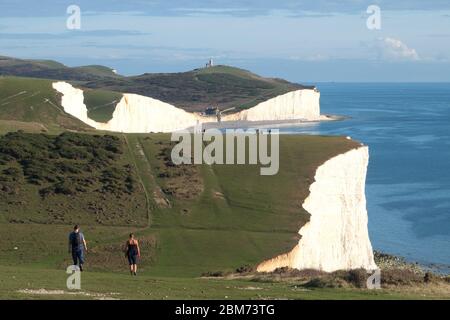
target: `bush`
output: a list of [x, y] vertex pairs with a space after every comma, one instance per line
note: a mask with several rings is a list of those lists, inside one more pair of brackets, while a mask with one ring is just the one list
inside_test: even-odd
[[347, 272], [346, 276], [344, 278], [345, 281], [353, 285], [358, 288], [362, 288], [366, 287], [367, 283], [368, 275], [367, 271], [364, 269], [354, 269], [356, 270], [351, 270]]
[[253, 267], [249, 265], [245, 265], [240, 267], [235, 270], [237, 274], [238, 273], [242, 274], [245, 273], [250, 273], [254, 271], [255, 271], [254, 267]]
[[[0, 164], [13, 166], [0, 172], [0, 181], [7, 183], [17, 180], [23, 176], [26, 183], [41, 186], [40, 195], [45, 197], [51, 194], [72, 195], [77, 193], [93, 191], [105, 193], [113, 193], [118, 196], [125, 193], [130, 194], [136, 191], [136, 182], [134, 176], [134, 167], [130, 165], [122, 167], [113, 165], [123, 152], [123, 141], [116, 136], [108, 135], [92, 135], [66, 132], [58, 136], [53, 136], [42, 134], [29, 134], [21, 132], [16, 132], [0, 136]], [[100, 184], [94, 191], [93, 188], [95, 184]], [[14, 168], [17, 164], [18, 168]]]
[[382, 271], [381, 280], [383, 284], [396, 285], [408, 285], [420, 283], [424, 282], [424, 276], [407, 269], [390, 269]]
[[14, 168], [12, 167], [3, 170], [2, 173], [3, 176], [6, 181], [16, 181], [21, 177], [22, 173], [18, 168]]
[[56, 194], [70, 195], [74, 195], [76, 193], [76, 189], [75, 186], [70, 183], [65, 182], [61, 182], [61, 183], [56, 184], [54, 189]]

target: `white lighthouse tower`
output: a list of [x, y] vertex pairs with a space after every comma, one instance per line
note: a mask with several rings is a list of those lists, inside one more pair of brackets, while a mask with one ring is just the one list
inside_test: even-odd
[[214, 66], [214, 63], [212, 58], [210, 59], [209, 60], [207, 64], [206, 63], [206, 68], [209, 68]]

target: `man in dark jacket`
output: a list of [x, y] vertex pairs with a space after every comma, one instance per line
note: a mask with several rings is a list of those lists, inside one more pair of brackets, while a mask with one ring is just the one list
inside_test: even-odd
[[78, 265], [80, 269], [80, 271], [83, 271], [84, 257], [84, 252], [86, 251], [87, 253], [87, 245], [83, 234], [80, 230], [79, 226], [75, 224], [73, 232], [70, 233], [69, 238], [69, 251], [72, 255], [73, 263], [73, 265]]

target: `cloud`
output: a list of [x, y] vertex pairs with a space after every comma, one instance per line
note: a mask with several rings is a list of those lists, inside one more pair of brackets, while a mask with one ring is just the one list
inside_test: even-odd
[[405, 43], [398, 39], [388, 37], [384, 38], [380, 38], [378, 41], [379, 57], [383, 60], [397, 60], [416, 61], [420, 60], [420, 57], [416, 50], [413, 48], [408, 47]]

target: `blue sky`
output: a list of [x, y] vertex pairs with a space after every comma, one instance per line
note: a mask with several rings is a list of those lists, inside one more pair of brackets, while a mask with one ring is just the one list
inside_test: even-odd
[[[69, 65], [103, 64], [114, 68], [126, 75], [148, 72], [168, 72], [189, 70], [201, 66], [211, 57], [218, 63], [242, 67], [264, 75], [284, 78], [299, 82], [349, 81], [450, 81], [450, 0], [412, 0], [369, 1], [363, 0], [332, 1], [319, 0], [313, 1], [293, 0], [279, 1], [257, 0], [214, 0], [118, 1], [114, 0], [94, 1], [79, 0], [31, 1], [0, 0], [0, 55], [40, 59], [54, 59]], [[67, 8], [71, 3], [81, 7], [81, 30], [67, 30]], [[369, 15], [366, 11], [368, 6], [375, 4], [381, 8], [381, 30], [369, 30], [366, 25]]]

